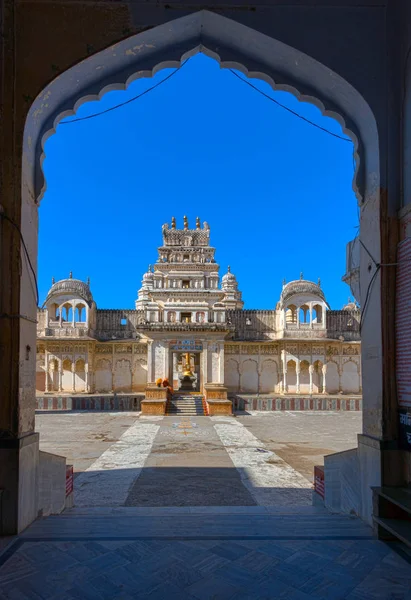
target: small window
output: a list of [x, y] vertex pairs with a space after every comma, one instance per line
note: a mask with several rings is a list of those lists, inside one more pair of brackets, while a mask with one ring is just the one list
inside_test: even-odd
[[121, 326], [126, 326], [127, 324], [127, 319], [125, 318], [121, 318]]
[[182, 288], [185, 289], [189, 289], [190, 287], [190, 281], [188, 280], [183, 280], [182, 284]]

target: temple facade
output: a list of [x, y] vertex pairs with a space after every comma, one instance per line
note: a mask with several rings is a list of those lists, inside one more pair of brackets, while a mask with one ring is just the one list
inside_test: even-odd
[[144, 393], [159, 380], [167, 379], [174, 391], [205, 393], [210, 397], [220, 398], [238, 394], [285, 395], [361, 394], [360, 313], [354, 302], [337, 311], [330, 309], [320, 284], [300, 278], [283, 285], [280, 297], [273, 310], [244, 310], [242, 296], [236, 277], [230, 270], [220, 279], [220, 269], [215, 259], [215, 249], [210, 244], [210, 226], [197, 218], [195, 228], [190, 228], [185, 216], [183, 229], [177, 228], [175, 219], [162, 227], [162, 240], [156, 263], [144, 274], [134, 309], [98, 310], [88, 283], [72, 277], [53, 283], [42, 308], [38, 310], [37, 353], [37, 392], [42, 395], [134, 393]]

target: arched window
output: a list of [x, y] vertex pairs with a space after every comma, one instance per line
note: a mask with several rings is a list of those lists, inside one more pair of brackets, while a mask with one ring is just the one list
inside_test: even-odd
[[84, 304], [77, 304], [75, 308], [75, 321], [80, 323], [86, 321], [86, 308]]
[[60, 314], [60, 309], [58, 304], [56, 303], [55, 303], [51, 305], [49, 309], [49, 317], [51, 321], [55, 321], [59, 320]]
[[313, 323], [315, 323], [319, 324], [323, 322], [323, 309], [321, 305], [318, 304], [313, 306], [312, 312], [313, 316]]
[[70, 359], [66, 358], [63, 362], [63, 371], [72, 371], [72, 362]]
[[294, 324], [297, 323], [297, 315], [296, 306], [292, 304], [293, 305], [289, 305], [286, 309], [285, 315], [286, 323]]
[[85, 363], [84, 359], [78, 359], [75, 364], [75, 369], [77, 373], [81, 373], [85, 372]]
[[72, 322], [73, 314], [73, 309], [71, 304], [67, 303], [63, 305], [62, 310], [62, 321], [64, 322], [68, 322], [68, 323]]
[[302, 305], [299, 309], [299, 320], [300, 324], [309, 324], [310, 320], [310, 315], [309, 306], [307, 305]]

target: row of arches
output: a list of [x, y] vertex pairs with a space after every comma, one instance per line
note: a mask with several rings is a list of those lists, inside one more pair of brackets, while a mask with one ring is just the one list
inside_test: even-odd
[[194, 316], [194, 322], [198, 323], [202, 323], [206, 322], [206, 313], [203, 311], [182, 313], [179, 311], [168, 311], [167, 316], [167, 323], [182, 322], [192, 322]]
[[58, 321], [61, 323], [67, 322], [68, 323], [85, 323], [87, 320], [87, 308], [85, 303], [70, 302], [66, 302], [60, 305], [56, 303], [51, 304], [48, 308], [49, 321], [54, 322]]
[[90, 370], [85, 360], [81, 358], [74, 360], [66, 356], [62, 359], [53, 358], [49, 360], [47, 365], [37, 365], [36, 387], [37, 391], [44, 392], [99, 393], [128, 392], [144, 390], [147, 379], [147, 360], [140, 359], [133, 364], [127, 359], [116, 360], [113, 367], [110, 359], [98, 359], [94, 370]]
[[352, 360], [345, 361], [340, 367], [335, 361], [329, 361], [325, 363], [320, 360], [315, 360], [312, 364], [306, 360], [299, 361], [291, 359], [287, 362], [286, 371], [281, 371], [276, 361], [272, 359], [266, 359], [259, 365], [257, 360], [248, 358], [240, 362], [233, 358], [226, 360], [225, 371], [225, 384], [230, 392], [238, 392], [254, 394], [259, 393], [263, 394], [278, 393], [319, 394], [327, 393], [332, 394], [357, 394], [361, 393], [360, 369], [358, 364]]
[[318, 304], [312, 305], [305, 304], [298, 306], [294, 304], [289, 304], [285, 310], [285, 324], [309, 324], [313, 323], [322, 324], [324, 321], [324, 310], [322, 305]]

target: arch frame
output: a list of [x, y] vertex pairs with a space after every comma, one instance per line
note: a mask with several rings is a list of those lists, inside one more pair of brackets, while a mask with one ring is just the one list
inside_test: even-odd
[[[45, 156], [44, 150], [47, 139], [56, 132], [57, 125], [62, 119], [73, 114], [85, 102], [98, 99], [109, 91], [126, 89], [131, 82], [141, 77], [150, 77], [163, 68], [178, 67], [187, 58], [201, 51], [218, 61], [222, 68], [235, 68], [248, 77], [262, 79], [274, 89], [290, 92], [299, 100], [313, 104], [326, 116], [334, 118], [354, 143], [355, 173], [353, 187], [360, 206], [361, 221], [360, 238], [377, 263], [381, 263], [381, 213], [379, 139], [376, 119], [367, 102], [353, 86], [332, 70], [299, 50], [221, 15], [201, 10], [135, 35], [89, 57], [61, 74], [42, 90], [33, 103], [28, 113], [23, 134], [21, 231], [27, 243], [29, 253], [35, 269], [37, 261], [38, 206], [46, 189], [42, 167]], [[368, 309], [362, 325], [362, 366], [364, 397], [364, 434], [380, 439], [384, 438], [383, 421], [383, 369], [382, 336], [383, 332], [381, 280], [381, 270], [375, 278], [368, 302]], [[24, 292], [33, 288], [31, 277], [27, 265], [23, 264], [20, 279], [20, 313], [36, 320], [36, 307], [33, 294]], [[362, 304], [374, 272], [368, 253], [361, 248], [360, 273]], [[21, 353], [27, 344], [35, 347], [36, 332], [33, 322], [19, 322]], [[28, 387], [22, 370], [19, 374], [20, 386]], [[31, 413], [27, 410], [24, 418], [30, 430]]]

